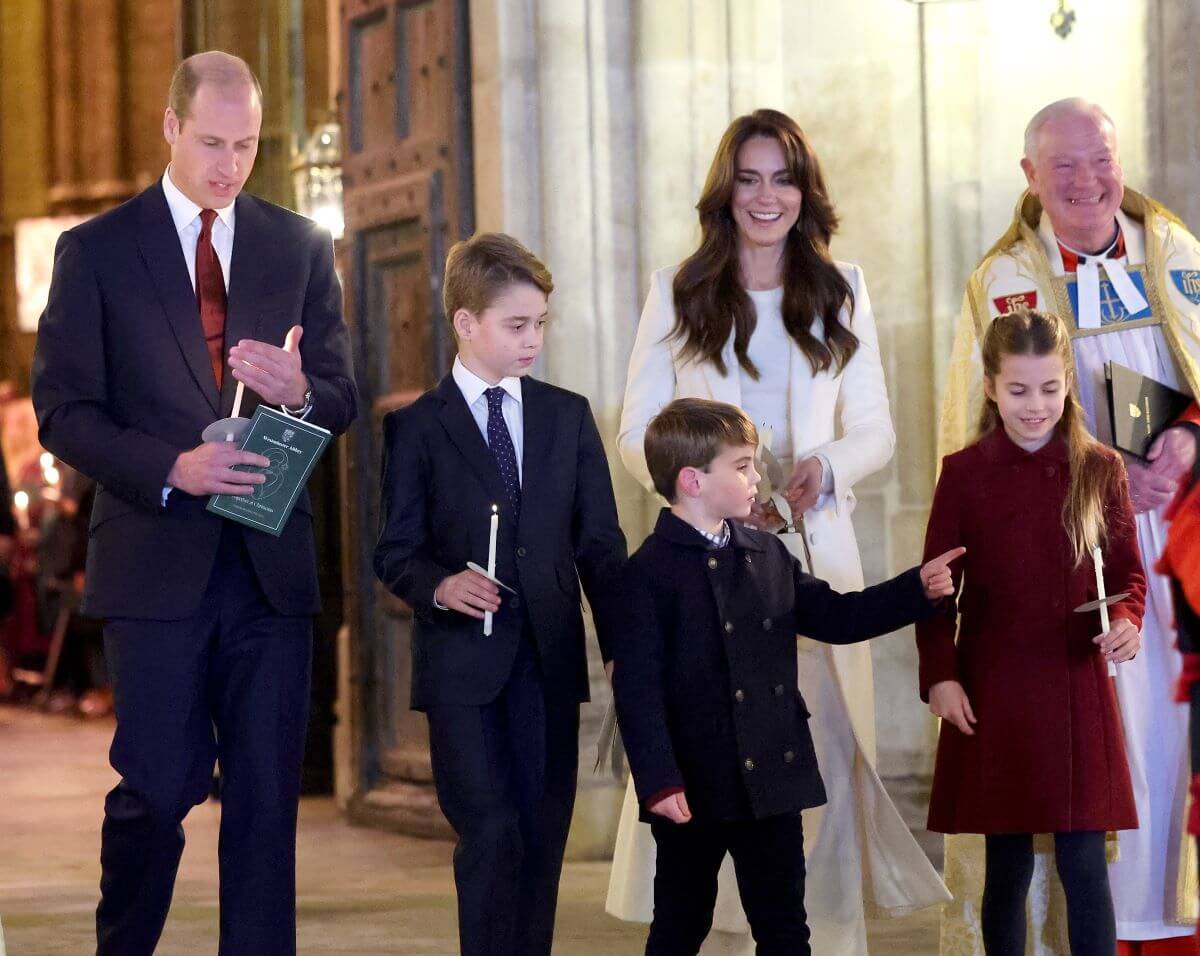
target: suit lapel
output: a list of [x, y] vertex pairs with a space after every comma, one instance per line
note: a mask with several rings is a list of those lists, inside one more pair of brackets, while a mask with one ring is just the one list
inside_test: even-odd
[[[553, 411], [548, 401], [548, 393], [541, 383], [526, 376], [522, 381], [523, 446], [521, 471], [522, 481], [522, 502], [541, 501], [543, 482], [549, 478], [546, 473], [547, 463], [553, 460], [551, 453], [551, 445], [554, 432]], [[522, 517], [529, 510], [522, 506]]]
[[473, 473], [478, 477], [493, 502], [500, 503], [506, 501], [504, 489], [496, 462], [452, 375], [446, 375], [437, 388], [437, 393], [443, 404], [439, 417], [442, 425], [451, 441], [468, 463]]
[[[258, 337], [259, 320], [258, 301], [262, 293], [269, 245], [268, 223], [257, 200], [244, 194], [236, 199], [234, 226], [234, 242], [231, 260], [225, 330], [225, 353], [241, 339], [254, 339]], [[237, 383], [227, 367], [222, 379], [220, 402], [221, 413], [226, 416], [231, 412]], [[283, 341], [268, 344], [283, 346]], [[248, 406], [243, 405], [243, 415]]]
[[202, 329], [197, 299], [191, 283], [181, 244], [160, 182], [142, 193], [138, 237], [139, 250], [185, 360], [195, 380], [215, 414], [220, 412], [216, 383]]

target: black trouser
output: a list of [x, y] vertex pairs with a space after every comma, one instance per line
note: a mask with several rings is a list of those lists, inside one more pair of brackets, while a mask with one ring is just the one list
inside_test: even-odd
[[[1116, 949], [1115, 917], [1108, 879], [1104, 831], [1056, 833], [1055, 838], [1056, 867], [1066, 898], [1069, 942], [1072, 956], [1114, 956]], [[986, 872], [982, 908], [982, 929], [986, 956], [1024, 956], [1026, 933], [1026, 901], [1034, 864], [1032, 834], [986, 835]]]
[[716, 897], [718, 874], [726, 852], [732, 856], [742, 905], [749, 921], [758, 956], [809, 956], [810, 950], [804, 902], [805, 866], [801, 816], [797, 813], [750, 821], [676, 824], [659, 817], [650, 824], [657, 846], [654, 886], [654, 912], [645, 952], [647, 956], [695, 956], [711, 928]]
[[428, 709], [432, 769], [440, 806], [459, 838], [453, 857], [458, 903], [461, 956], [550, 956], [561, 867], [575, 798], [578, 757], [578, 702], [558, 700], [547, 694], [531, 638], [523, 636], [510, 675], [497, 698], [484, 706], [440, 705]]
[[122, 779], [106, 798], [101, 851], [101, 900], [97, 913], [98, 956], [139, 956], [153, 954], [167, 916], [184, 841], [181, 820], [209, 794], [215, 760], [219, 760], [223, 781], [219, 846], [220, 954], [286, 956], [295, 952], [295, 842], [298, 801], [309, 694], [311, 618], [278, 616], [261, 592], [238, 526], [225, 528], [207, 592], [195, 617], [181, 621], [111, 620], [104, 623], [105, 648], [112, 677], [117, 724], [110, 759]]

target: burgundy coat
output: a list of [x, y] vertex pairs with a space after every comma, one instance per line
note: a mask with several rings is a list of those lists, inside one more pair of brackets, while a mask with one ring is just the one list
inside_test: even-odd
[[[1100, 632], [1099, 612], [1073, 613], [1073, 608], [1096, 598], [1095, 570], [1089, 556], [1076, 568], [1061, 515], [1069, 478], [1067, 448], [1058, 437], [1033, 454], [1012, 443], [1001, 427], [975, 444], [944, 459], [927, 530], [926, 561], [960, 544], [968, 553], [953, 565], [956, 583], [964, 582], [957, 604], [947, 598], [944, 612], [917, 625], [920, 691], [925, 701], [932, 685], [952, 678], [962, 683], [977, 719], [973, 737], [942, 721], [927, 827], [942, 833], [1036, 833], [1137, 828], [1137, 819], [1113, 681], [1093, 637]], [[1111, 619], [1126, 618], [1140, 628], [1146, 587], [1123, 465], [1116, 453], [1103, 449], [1104, 465], [1121, 471], [1106, 507], [1108, 533], [1103, 549], [1106, 593], [1130, 592], [1127, 600], [1109, 608]], [[1117, 666], [1142, 667], [1138, 659]]]

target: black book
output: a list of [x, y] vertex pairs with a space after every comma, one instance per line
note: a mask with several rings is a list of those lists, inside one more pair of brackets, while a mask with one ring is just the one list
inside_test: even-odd
[[1193, 401], [1192, 397], [1115, 362], [1108, 362], [1105, 366], [1109, 409], [1114, 447], [1144, 460], [1152, 443], [1164, 430], [1172, 425]]

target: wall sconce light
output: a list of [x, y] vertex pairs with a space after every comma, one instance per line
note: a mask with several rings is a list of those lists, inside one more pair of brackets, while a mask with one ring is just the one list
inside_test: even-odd
[[298, 211], [329, 230], [335, 240], [340, 240], [344, 234], [344, 214], [341, 164], [342, 160], [340, 124], [331, 120], [317, 126], [292, 166], [297, 200]]

